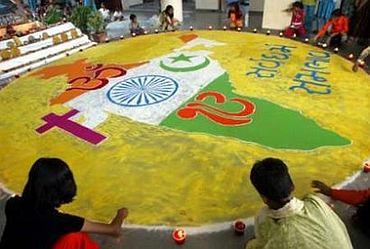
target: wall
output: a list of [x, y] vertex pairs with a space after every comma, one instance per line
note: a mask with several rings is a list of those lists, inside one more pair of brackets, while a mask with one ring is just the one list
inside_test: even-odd
[[197, 0], [195, 1], [196, 5], [196, 9], [203, 9], [214, 10], [218, 10], [219, 8], [219, 0]]
[[[264, 10], [264, 6], [265, 0], [250, 0], [250, 11], [263, 12]], [[274, 0], [276, 1], [278, 0]]]

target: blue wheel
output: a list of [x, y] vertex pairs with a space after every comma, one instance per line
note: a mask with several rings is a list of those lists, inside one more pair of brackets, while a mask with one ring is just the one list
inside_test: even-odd
[[107, 95], [110, 101], [118, 105], [129, 107], [136, 107], [152, 105], [164, 101], [168, 99], [175, 94], [178, 88], [178, 83], [174, 80], [168, 77], [157, 75], [145, 75], [143, 76], [133, 77], [124, 80], [116, 84], [108, 91]]

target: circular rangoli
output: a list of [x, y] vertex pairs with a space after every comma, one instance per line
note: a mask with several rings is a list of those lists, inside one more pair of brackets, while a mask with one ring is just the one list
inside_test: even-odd
[[370, 135], [369, 116], [369, 77], [365, 72], [351, 73], [351, 62], [325, 50], [287, 39], [256, 34], [218, 31], [194, 31], [142, 36], [101, 45], [68, 57], [23, 76], [0, 90], [0, 160], [0, 181], [15, 192], [22, 192], [31, 164], [39, 157], [61, 157], [71, 166], [78, 185], [78, 195], [73, 203], [64, 207], [66, 211], [94, 219], [107, 221], [118, 207], [127, 206], [130, 210], [129, 223], [148, 225], [198, 225], [225, 221], [252, 216], [263, 204], [249, 181], [249, 171], [255, 160], [271, 156], [281, 158], [286, 161], [294, 178], [297, 196], [310, 192], [309, 182], [313, 179], [320, 179], [332, 184], [342, 181], [356, 171], [369, 153], [368, 139]]

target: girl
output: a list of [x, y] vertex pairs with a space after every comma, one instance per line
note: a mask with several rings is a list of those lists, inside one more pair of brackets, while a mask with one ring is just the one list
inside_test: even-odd
[[292, 8], [292, 17], [290, 26], [285, 30], [285, 36], [289, 38], [293, 38], [294, 34], [300, 36], [298, 37], [302, 37], [305, 36], [306, 32], [304, 26], [304, 20], [305, 16], [304, 11], [304, 7], [302, 3], [298, 1], [297, 1], [293, 3]]
[[242, 11], [241, 11], [238, 3], [233, 3], [230, 7], [230, 9], [228, 13], [229, 23], [230, 29], [242, 28], [244, 23], [243, 16], [244, 16]]
[[180, 25], [180, 22], [176, 19], [174, 17], [174, 9], [172, 5], [167, 5], [165, 10], [161, 13], [159, 19], [160, 25], [160, 29], [164, 31], [169, 30], [177, 30]]
[[331, 188], [323, 182], [316, 180], [312, 182], [312, 187], [317, 189], [316, 192], [323, 194], [330, 197], [335, 200], [338, 200], [351, 205], [357, 206], [356, 214], [352, 217], [353, 219], [354, 225], [358, 228], [368, 236], [370, 237], [370, 189], [362, 190], [351, 190], [337, 189]]
[[119, 237], [123, 220], [127, 217], [128, 213], [126, 208], [120, 208], [111, 223], [107, 224], [95, 222], [76, 216], [64, 213], [57, 210], [61, 205], [72, 202], [76, 194], [77, 187], [73, 175], [68, 166], [64, 161], [56, 158], [39, 158], [33, 165], [29, 173], [29, 177], [23, 191], [22, 196], [14, 196], [8, 200], [5, 207], [6, 223], [2, 238], [0, 244], [1, 249], [25, 248], [34, 249], [57, 249], [61, 248], [66, 249], [99, 249], [98, 244], [90, 239], [86, 232], [104, 234]]

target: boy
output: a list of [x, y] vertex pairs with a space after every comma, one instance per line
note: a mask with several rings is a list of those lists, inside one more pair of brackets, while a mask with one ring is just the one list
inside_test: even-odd
[[348, 26], [349, 21], [347, 17], [343, 15], [339, 9], [335, 10], [334, 10], [332, 14], [332, 18], [327, 22], [315, 37], [315, 41], [325, 36], [326, 33], [329, 29], [331, 26], [331, 29], [329, 33], [329, 36], [326, 43], [330, 46], [340, 46], [342, 42], [342, 39], [346, 37], [349, 30], [349, 24]]
[[140, 23], [137, 20], [137, 19], [136, 15], [132, 14], [130, 16], [130, 30], [131, 34], [135, 33], [137, 35], [143, 34], [144, 33], [144, 29], [140, 27]]
[[313, 195], [309, 195], [302, 200], [296, 198], [291, 194], [294, 190], [294, 185], [289, 174], [288, 169], [284, 162], [278, 159], [272, 158], [267, 158], [255, 163], [251, 171], [250, 180], [260, 195], [267, 207], [263, 208], [255, 220], [255, 238], [247, 243], [246, 249], [258, 248], [271, 249], [348, 249], [352, 248], [351, 242], [345, 226], [336, 214], [319, 198]]

